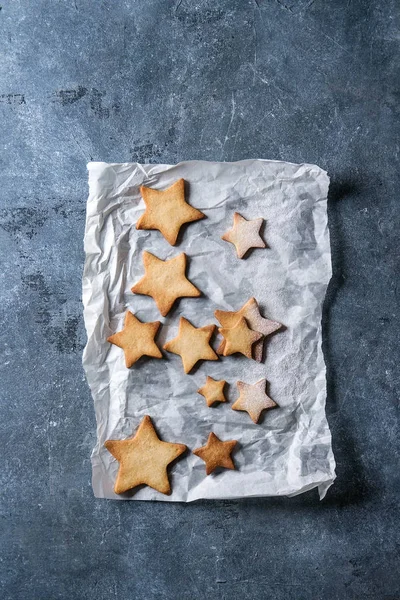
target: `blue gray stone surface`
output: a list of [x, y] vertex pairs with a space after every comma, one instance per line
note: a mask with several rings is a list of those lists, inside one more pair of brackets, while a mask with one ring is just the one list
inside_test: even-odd
[[[326, 600], [347, 599], [396, 600], [400, 598], [399, 547], [399, 262], [399, 4], [393, 0], [339, 0], [331, 4], [318, 0], [129, 0], [117, 2], [2, 0], [0, 12], [0, 320], [1, 324], [0, 481], [0, 587], [2, 600], [68, 599], [207, 600], [221, 599]], [[322, 503], [315, 491], [292, 499], [261, 499], [181, 505], [94, 500], [90, 484], [90, 454], [96, 434], [92, 401], [80, 366], [84, 338], [81, 298], [87, 160], [161, 162], [197, 159], [230, 161], [251, 157], [316, 163], [328, 171], [332, 179], [329, 208], [334, 273], [324, 308], [324, 347], [328, 370], [328, 414], [337, 461], [337, 480]]]

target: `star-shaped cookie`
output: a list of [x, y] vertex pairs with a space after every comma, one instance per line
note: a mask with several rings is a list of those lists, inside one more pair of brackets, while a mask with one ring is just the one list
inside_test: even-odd
[[[255, 331], [262, 333], [265, 337], [282, 328], [282, 324], [263, 317], [260, 313], [259, 307], [256, 299], [252, 297], [237, 311], [228, 311], [216, 310], [214, 314], [224, 328], [229, 328], [233, 327], [241, 316], [245, 318], [250, 328]], [[263, 355], [263, 346], [264, 340], [261, 339], [253, 345], [253, 357], [256, 361], [261, 362]], [[216, 352], [223, 355], [225, 344], [223, 340]]]
[[155, 301], [162, 316], [166, 316], [176, 299], [183, 297], [199, 297], [201, 293], [185, 276], [186, 264], [186, 255], [182, 253], [175, 257], [165, 261], [146, 251], [143, 251], [143, 261], [145, 269], [145, 274], [143, 278], [130, 289], [133, 293], [151, 296]]
[[233, 227], [222, 236], [222, 240], [232, 243], [236, 249], [238, 258], [243, 258], [250, 248], [265, 248], [266, 244], [260, 236], [259, 231], [264, 220], [263, 218], [259, 218], [251, 220], [247, 220], [238, 213], [234, 212]]
[[147, 485], [164, 494], [169, 494], [171, 490], [167, 472], [167, 466], [188, 448], [183, 444], [163, 442], [159, 439], [149, 416], [145, 416], [142, 421], [134, 437], [123, 440], [107, 440], [104, 447], [119, 461], [119, 468], [114, 490], [116, 494], [121, 494], [141, 484]]
[[239, 397], [232, 406], [232, 410], [243, 411], [247, 411], [254, 423], [257, 423], [263, 410], [270, 409], [278, 406], [265, 392], [266, 384], [266, 379], [263, 379], [252, 385], [239, 381], [237, 383], [237, 387], [240, 394]]
[[205, 216], [202, 212], [191, 206], [185, 201], [184, 186], [184, 179], [178, 179], [172, 186], [165, 190], [157, 190], [145, 186], [141, 186], [140, 191], [146, 205], [146, 209], [144, 213], [139, 219], [136, 226], [138, 230], [144, 229], [149, 230], [155, 229], [160, 231], [167, 241], [172, 245], [176, 244], [180, 228], [183, 224], [188, 223], [204, 218]]
[[205, 385], [198, 389], [197, 392], [205, 398], [208, 407], [209, 407], [216, 402], [227, 402], [224, 394], [224, 388], [226, 384], [226, 380], [216, 380], [209, 376], [207, 377]]
[[137, 360], [143, 356], [147, 356], [157, 358], [162, 358], [162, 354], [155, 342], [154, 338], [158, 330], [161, 323], [159, 321], [146, 323], [141, 323], [130, 311], [126, 311], [123, 330], [108, 337], [107, 341], [123, 349], [125, 356], [125, 361], [127, 368], [130, 368]]
[[237, 440], [233, 440], [222, 442], [212, 431], [209, 435], [206, 446], [193, 450], [194, 454], [202, 459], [206, 464], [206, 474], [209, 475], [218, 467], [222, 467], [234, 470], [235, 466], [230, 455], [237, 443]]
[[252, 348], [253, 344], [263, 338], [263, 334], [252, 330], [248, 326], [245, 317], [240, 317], [233, 328], [220, 328], [219, 331], [224, 338], [225, 344], [223, 355], [228, 356], [235, 353], [240, 353], [249, 358], [252, 358]]
[[210, 339], [215, 329], [215, 325], [210, 325], [199, 328], [195, 328], [186, 318], [180, 317], [178, 336], [168, 342], [164, 345], [164, 349], [168, 351], [181, 356], [185, 374], [189, 372], [199, 360], [218, 360], [218, 356], [214, 351], [209, 344]]

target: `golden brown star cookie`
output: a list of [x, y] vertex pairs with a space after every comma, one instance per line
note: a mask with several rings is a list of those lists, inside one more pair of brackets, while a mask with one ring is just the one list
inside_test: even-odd
[[252, 385], [239, 381], [237, 383], [237, 387], [240, 394], [239, 397], [232, 406], [232, 410], [247, 411], [254, 423], [257, 423], [263, 410], [274, 408], [278, 406], [265, 392], [266, 384], [266, 379], [263, 379]]
[[194, 454], [202, 459], [206, 464], [206, 474], [208, 475], [212, 473], [217, 467], [221, 467], [229, 469], [235, 470], [235, 466], [230, 455], [237, 443], [237, 440], [233, 440], [222, 442], [212, 431], [209, 435], [206, 446], [193, 450]]
[[151, 296], [155, 301], [162, 316], [166, 316], [176, 299], [183, 297], [199, 297], [201, 293], [185, 276], [186, 264], [186, 255], [182, 253], [175, 257], [165, 261], [146, 251], [143, 251], [143, 261], [145, 269], [145, 274], [143, 278], [130, 289], [133, 293]]
[[226, 380], [216, 380], [207, 375], [206, 384], [196, 391], [205, 398], [208, 407], [209, 407], [216, 402], [227, 402], [224, 394], [224, 387], [226, 384]]
[[154, 338], [158, 330], [161, 323], [159, 321], [153, 322], [143, 323], [137, 319], [130, 311], [126, 311], [123, 330], [108, 337], [107, 341], [123, 349], [125, 356], [125, 361], [127, 368], [130, 368], [137, 360], [143, 356], [147, 356], [157, 358], [162, 358], [162, 354], [155, 342]]
[[236, 353], [240, 353], [249, 358], [252, 358], [252, 348], [253, 344], [263, 338], [263, 334], [252, 330], [248, 326], [245, 317], [240, 317], [233, 328], [220, 328], [219, 331], [224, 338], [225, 344], [223, 355], [226, 356]]
[[185, 373], [189, 373], [190, 371], [199, 360], [218, 360], [218, 356], [210, 346], [209, 342], [214, 331], [216, 325], [210, 325], [199, 328], [195, 328], [186, 318], [180, 317], [178, 336], [168, 342], [164, 345], [164, 349], [168, 351], [181, 356]]
[[[214, 314], [224, 328], [232, 328], [240, 317], [244, 317], [252, 330], [262, 333], [265, 337], [282, 328], [282, 324], [263, 317], [260, 313], [259, 307], [256, 299], [252, 297], [237, 311], [228, 311], [216, 310]], [[253, 345], [253, 357], [256, 361], [261, 362], [263, 355], [263, 349], [264, 339], [261, 339]], [[222, 341], [216, 353], [223, 354], [226, 341]]]
[[164, 442], [159, 439], [149, 416], [145, 416], [142, 421], [134, 437], [123, 440], [107, 440], [104, 447], [119, 461], [119, 468], [114, 490], [116, 494], [121, 494], [141, 484], [147, 485], [164, 494], [169, 494], [171, 490], [167, 472], [167, 466], [187, 449], [186, 445], [182, 444]]
[[172, 186], [165, 190], [157, 190], [145, 186], [141, 186], [140, 191], [146, 206], [145, 212], [139, 219], [136, 226], [138, 230], [144, 229], [149, 230], [155, 229], [160, 231], [165, 238], [171, 245], [175, 245], [177, 240], [180, 228], [183, 224], [188, 223], [204, 218], [205, 216], [202, 212], [188, 204], [185, 199], [184, 186], [184, 179], [178, 179]]
[[251, 220], [247, 220], [238, 213], [234, 213], [233, 227], [222, 236], [222, 240], [232, 243], [236, 249], [238, 258], [243, 258], [250, 248], [265, 248], [266, 244], [259, 235], [259, 231], [264, 220], [263, 218], [259, 218]]

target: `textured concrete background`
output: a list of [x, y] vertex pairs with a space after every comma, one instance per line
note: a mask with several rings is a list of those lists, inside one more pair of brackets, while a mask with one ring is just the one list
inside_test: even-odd
[[[0, 583], [2, 600], [33, 599], [244, 600], [264, 598], [280, 600], [351, 599], [396, 600], [400, 599], [399, 458], [399, 127], [399, 6], [395, 0], [338, 0], [329, 4], [320, 0], [134, 0], [113, 2], [81, 0], [2, 0], [0, 12], [0, 194], [1, 362], [0, 469], [1, 522]], [[85, 335], [82, 322], [81, 285], [87, 160], [173, 162], [185, 159], [236, 160], [251, 157], [313, 162], [328, 170], [332, 180], [329, 208], [334, 274], [326, 303], [324, 336], [328, 375], [328, 413], [337, 461], [337, 481], [322, 504], [314, 492], [296, 498], [174, 505], [99, 501], [92, 498], [89, 458], [96, 434], [92, 403], [80, 364]]]

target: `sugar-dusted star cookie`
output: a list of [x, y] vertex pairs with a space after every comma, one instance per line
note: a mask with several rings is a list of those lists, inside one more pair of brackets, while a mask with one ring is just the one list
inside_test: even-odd
[[[252, 297], [237, 311], [229, 311], [215, 310], [215, 316], [224, 328], [229, 328], [233, 327], [241, 316], [245, 318], [250, 328], [255, 331], [262, 333], [265, 337], [282, 328], [282, 324], [263, 317], [260, 313], [259, 307], [256, 299]], [[263, 347], [264, 339], [261, 339], [253, 345], [253, 357], [256, 361], [261, 362], [263, 355]], [[223, 340], [216, 352], [223, 355], [225, 344]]]
[[108, 337], [107, 341], [123, 349], [125, 356], [125, 361], [127, 368], [130, 368], [137, 360], [143, 356], [147, 356], [157, 358], [162, 358], [162, 354], [155, 342], [154, 338], [158, 330], [161, 323], [159, 321], [153, 322], [143, 323], [137, 319], [130, 311], [126, 311], [123, 330]]
[[233, 328], [220, 328], [219, 331], [224, 338], [225, 344], [223, 355], [228, 356], [235, 353], [240, 353], [249, 358], [252, 358], [252, 348], [253, 344], [263, 338], [263, 334], [252, 330], [248, 326], [245, 317], [240, 317]]
[[210, 325], [199, 328], [194, 327], [186, 318], [180, 317], [178, 336], [168, 342], [164, 345], [164, 349], [168, 351], [181, 356], [185, 373], [189, 373], [190, 371], [199, 360], [218, 360], [218, 356], [211, 347], [209, 342], [214, 331], [215, 325]]
[[186, 264], [186, 255], [182, 253], [175, 257], [165, 261], [146, 251], [143, 251], [143, 261], [145, 269], [145, 274], [143, 278], [130, 289], [133, 293], [151, 296], [155, 301], [162, 316], [166, 316], [176, 299], [183, 297], [199, 297], [201, 293], [185, 276]]
[[178, 179], [172, 186], [165, 190], [157, 190], [145, 186], [141, 186], [140, 191], [146, 205], [146, 209], [144, 213], [139, 219], [136, 226], [138, 230], [144, 229], [149, 230], [155, 229], [160, 231], [165, 238], [171, 245], [175, 245], [177, 240], [180, 228], [183, 224], [188, 223], [204, 218], [205, 216], [201, 211], [191, 206], [185, 201], [184, 184], [184, 179]]
[[260, 236], [259, 231], [264, 220], [263, 218], [259, 218], [251, 220], [247, 220], [238, 213], [234, 213], [233, 227], [222, 236], [222, 240], [232, 243], [236, 249], [238, 258], [243, 258], [249, 249], [254, 248], [265, 248], [266, 244]]
[[232, 410], [243, 411], [247, 411], [254, 423], [257, 423], [263, 410], [269, 409], [279, 406], [265, 393], [266, 383], [266, 379], [263, 379], [252, 385], [239, 381], [237, 383], [237, 387], [240, 394], [239, 397], [232, 406]]
[[209, 407], [216, 402], [227, 402], [224, 394], [224, 388], [226, 384], [226, 380], [216, 380], [209, 376], [207, 377], [205, 385], [198, 389], [197, 392], [205, 398], [208, 407]]
[[167, 472], [167, 466], [188, 448], [183, 444], [163, 442], [159, 439], [149, 416], [145, 416], [142, 421], [134, 437], [123, 440], [107, 440], [104, 447], [119, 461], [119, 468], [114, 490], [116, 494], [121, 494], [141, 484], [147, 485], [164, 494], [169, 494], [171, 490]]
[[212, 473], [217, 467], [221, 467], [234, 470], [235, 466], [231, 457], [231, 453], [236, 445], [238, 440], [221, 441], [212, 431], [209, 435], [206, 446], [193, 450], [194, 454], [202, 459], [206, 464], [206, 474], [208, 475]]

